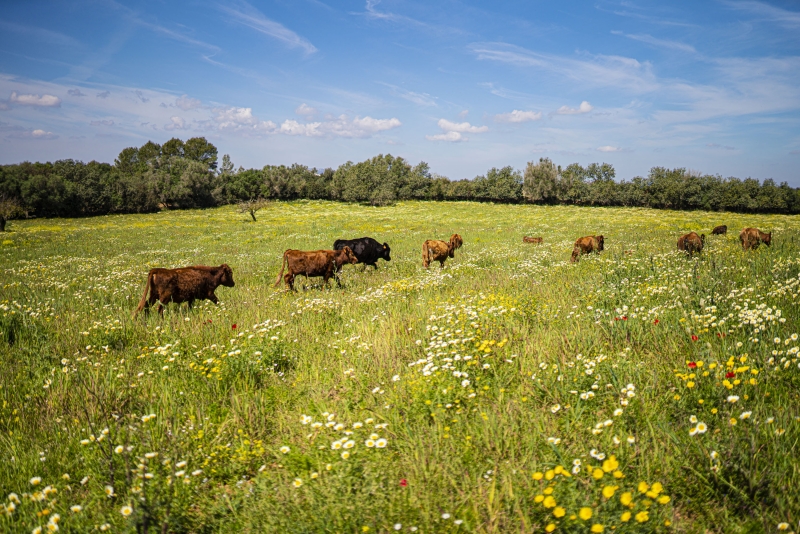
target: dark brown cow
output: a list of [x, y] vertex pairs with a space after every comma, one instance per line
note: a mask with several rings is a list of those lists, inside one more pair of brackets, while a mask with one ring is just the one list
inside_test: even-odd
[[604, 238], [603, 234], [598, 236], [588, 236], [580, 238], [576, 240], [571, 258], [572, 263], [579, 261], [579, 256], [583, 254], [598, 253], [604, 250]]
[[678, 250], [687, 252], [691, 258], [694, 252], [700, 253], [704, 246], [705, 238], [705, 234], [701, 234], [700, 236], [694, 232], [690, 232], [690, 233], [680, 236], [677, 242], [677, 246]]
[[[294, 276], [303, 275], [307, 277], [322, 277], [325, 285], [345, 263], [356, 264], [358, 260], [349, 247], [346, 246], [339, 250], [302, 251], [289, 249], [284, 252], [281, 271], [274, 286], [278, 286], [283, 276], [287, 288], [294, 290]], [[284, 270], [288, 266], [288, 271], [284, 277]], [[341, 288], [341, 284], [337, 277], [336, 282]]]
[[[179, 303], [188, 302], [190, 309], [194, 301], [207, 299], [216, 304], [218, 300], [214, 293], [216, 288], [221, 285], [234, 288], [235, 283], [233, 279], [231, 268], [225, 263], [217, 267], [201, 266], [195, 266], [173, 269], [156, 268], [149, 271], [144, 293], [137, 309], [134, 313], [134, 317], [144, 309], [145, 313], [149, 313], [149, 308], [158, 301], [158, 313], [163, 315], [164, 305], [170, 302]], [[148, 291], [150, 295], [148, 300]]]
[[523, 243], [542, 244], [543, 242], [543, 238], [541, 237], [535, 237], [523, 236]]
[[714, 235], [723, 235], [727, 234], [728, 229], [726, 225], [719, 225], [721, 226], [717, 226], [712, 230], [711, 234]]
[[768, 234], [761, 231], [755, 228], [744, 228], [741, 232], [739, 238], [744, 250], [755, 249], [762, 243], [771, 246], [772, 231]]
[[459, 248], [463, 245], [463, 240], [462, 238], [458, 233], [454, 234], [450, 237], [450, 242], [453, 246], [453, 250], [455, 250]]

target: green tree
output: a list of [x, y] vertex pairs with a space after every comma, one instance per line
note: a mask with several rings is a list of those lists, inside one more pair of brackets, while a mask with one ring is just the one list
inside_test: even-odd
[[197, 137], [187, 140], [184, 146], [184, 157], [204, 164], [206, 165], [208, 170], [213, 171], [217, 169], [217, 159], [218, 153], [217, 148], [203, 137]]
[[3, 196], [0, 196], [0, 232], [5, 232], [7, 221], [14, 218], [22, 215], [25, 213], [19, 201], [16, 199]]
[[540, 158], [539, 163], [529, 162], [526, 167], [523, 178], [523, 195], [526, 200], [533, 202], [552, 202], [557, 200], [557, 186], [561, 170], [561, 166], [557, 166], [548, 158]]

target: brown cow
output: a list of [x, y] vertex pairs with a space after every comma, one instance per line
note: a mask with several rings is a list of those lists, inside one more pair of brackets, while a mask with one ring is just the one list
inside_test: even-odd
[[543, 238], [541, 237], [532, 237], [524, 236], [523, 238], [523, 242], [525, 243], [542, 244], [543, 242]]
[[712, 230], [711, 234], [714, 235], [723, 235], [727, 234], [727, 229], [728, 229], [726, 225], [719, 225], [721, 226], [717, 226]]
[[135, 312], [134, 317], [144, 309], [145, 313], [149, 313], [149, 308], [158, 301], [158, 313], [163, 316], [164, 305], [170, 302], [180, 303], [187, 302], [190, 309], [194, 301], [207, 299], [217, 304], [218, 300], [214, 293], [215, 289], [220, 285], [231, 287], [235, 285], [230, 267], [226, 263], [217, 267], [201, 266], [195, 266], [173, 269], [156, 268], [149, 271], [143, 296]]
[[579, 260], [579, 256], [583, 254], [588, 254], [593, 252], [598, 253], [604, 250], [604, 238], [603, 234], [598, 236], [588, 236], [580, 238], [576, 240], [571, 258], [571, 262], [576, 262]]
[[426, 240], [423, 245], [422, 249], [423, 267], [427, 269], [432, 261], [440, 261], [440, 267], [443, 268], [445, 262], [448, 257], [454, 258], [455, 242], [452, 237], [449, 243], [439, 240]]
[[463, 245], [463, 240], [462, 238], [458, 233], [454, 234], [450, 237], [450, 242], [453, 246], [453, 250], [455, 250], [459, 248]]
[[687, 252], [691, 258], [694, 252], [700, 253], [704, 246], [705, 238], [705, 234], [698, 235], [694, 232], [690, 232], [690, 233], [680, 236], [677, 242], [677, 246], [678, 250]]
[[[289, 249], [284, 252], [281, 271], [274, 286], [278, 286], [283, 276], [287, 288], [294, 290], [294, 276], [303, 275], [307, 277], [323, 277], [324, 284], [340, 270], [345, 263], [355, 264], [359, 261], [348, 246], [344, 246], [341, 250], [332, 250], [303, 251]], [[341, 287], [340, 280], [336, 278], [337, 285]], [[288, 266], [288, 271], [284, 277], [284, 270]]]
[[761, 231], [755, 228], [744, 228], [741, 232], [739, 238], [744, 250], [757, 249], [761, 242], [769, 246], [771, 245], [772, 231], [768, 234]]

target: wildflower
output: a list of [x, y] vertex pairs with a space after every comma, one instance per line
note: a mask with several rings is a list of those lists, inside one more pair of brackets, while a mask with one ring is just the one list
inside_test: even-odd
[[777, 524], [777, 529], [780, 530], [788, 530], [789, 526], [789, 524], [785, 522], [784, 522]]
[[132, 514], [133, 510], [130, 506], [127, 505], [122, 507], [120, 511], [123, 516], [126, 517], [130, 516]]
[[622, 415], [623, 411], [620, 407], [613, 412], [614, 417]]
[[295, 488], [299, 488], [303, 483], [301, 479], [299, 478], [295, 478], [293, 482], [293, 484]]
[[82, 511], [82, 506], [78, 505], [74, 505], [70, 507], [70, 510], [74, 513], [78, 513]]
[[628, 444], [633, 445], [635, 442], [635, 438], [633, 436], [629, 436], [627, 439]]
[[41, 477], [34, 477], [30, 479], [30, 484], [34, 486], [35, 486], [41, 483]]
[[630, 519], [632, 514], [630, 514], [632, 513], [627, 511], [623, 513], [620, 518], [622, 522], [628, 522]]
[[590, 519], [591, 518], [593, 514], [591, 508], [587, 507], [582, 507], [579, 512], [578, 515], [581, 519], [585, 521]]
[[450, 514], [448, 513], [444, 513], [440, 516], [443, 517], [441, 518], [446, 520], [450, 518]]
[[398, 531], [402, 529], [402, 524], [398, 523], [393, 526], [394, 530]]
[[620, 501], [623, 506], [629, 506], [633, 502], [633, 498], [631, 493], [629, 492], [624, 492], [620, 497]]
[[561, 506], [557, 506], [553, 511], [553, 515], [557, 518], [561, 518], [562, 517], [566, 514], [566, 510], [562, 507]]
[[552, 508], [556, 506], [556, 502], [554, 497], [552, 495], [548, 495], [543, 499], [543, 503], [542, 503], [545, 508]]
[[311, 479], [315, 479], [319, 477], [319, 473], [317, 472], [312, 472], [310, 476]]
[[752, 413], [751, 411], [745, 411], [747, 412], [742, 412], [740, 416], [739, 417], [740, 420], [744, 420], [750, 418], [750, 417]]
[[619, 463], [614, 455], [611, 455], [608, 459], [603, 462], [602, 466], [602, 470], [607, 473], [614, 471], [619, 467]]
[[190, 474], [193, 476], [197, 476], [201, 474], [202, 473], [202, 469], [199, 469], [194, 471]]
[[658, 498], [658, 502], [661, 504], [666, 504], [670, 501], [670, 497], [668, 495], [664, 495]]
[[697, 363], [693, 361], [691, 362], [689, 362], [688, 365], [689, 368], [693, 369], [697, 368]]
[[283, 446], [279, 449], [280, 451], [280, 452], [284, 454], [288, 454], [290, 452], [290, 448], [287, 446]]
[[114, 451], [116, 454], [120, 454], [123, 452], [124, 448], [122, 445], [117, 445], [119, 446], [115, 447]]
[[556, 413], [561, 409], [561, 405], [560, 404], [556, 404], [550, 408], [551, 413], [555, 414]]
[[399, 483], [401, 487], [407, 487], [408, 485], [408, 483], [406, 479], [401, 479]]
[[703, 422], [699, 422], [696, 427], [696, 431], [701, 434], [706, 432], [708, 428], [707, 429], [707, 425]]
[[350, 452], [348, 451], [343, 451], [341, 454], [341, 458], [346, 460], [347, 459], [350, 457]]
[[549, 533], [554, 531], [556, 529], [556, 525], [554, 523], [550, 523], [545, 527], [545, 531]]
[[641, 511], [635, 515], [635, 518], [637, 522], [642, 523], [647, 522], [649, 519], [649, 515], [648, 511]]
[[699, 339], [698, 336], [694, 335], [691, 335], [691, 339], [694, 343], [695, 342]]
[[591, 532], [594, 533], [601, 533], [605, 530], [604, 529], [603, 525], [599, 524], [593, 524], [591, 528]]
[[353, 448], [355, 445], [355, 441], [351, 440], [349, 440], [343, 444], [343, 448], [348, 449]]
[[375, 441], [371, 439], [367, 439], [365, 442], [365, 446], [369, 448], [371, 448], [375, 446]]
[[739, 396], [731, 395], [732, 396], [728, 396], [726, 400], [730, 403], [734, 403], [738, 401], [739, 400]]
[[725, 378], [734, 378], [736, 375], [736, 373], [734, 372], [727, 372], [725, 376]]
[[607, 499], [610, 499], [618, 488], [617, 486], [610, 486], [608, 485], [603, 487], [602, 492], [603, 496]]
[[105, 491], [106, 495], [110, 498], [114, 496], [114, 489], [112, 486], [108, 485], [105, 486]]
[[387, 445], [387, 440], [382, 438], [380, 439], [379, 439], [375, 442], [375, 446], [378, 448], [385, 448]]
[[306, 415], [302, 415], [301, 418], [301, 424], [305, 425], [311, 423], [312, 421], [312, 417]]
[[237, 329], [237, 323], [236, 325], [235, 323], [231, 325], [231, 327], [233, 330]]

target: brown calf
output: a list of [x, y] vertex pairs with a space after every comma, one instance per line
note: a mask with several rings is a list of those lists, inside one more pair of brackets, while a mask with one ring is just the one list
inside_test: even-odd
[[[323, 282], [327, 285], [329, 279], [346, 263], [355, 264], [358, 260], [349, 247], [346, 246], [339, 250], [302, 251], [289, 249], [284, 252], [281, 271], [274, 286], [278, 286], [283, 276], [288, 289], [294, 290], [293, 284], [295, 276], [302, 275], [308, 277], [323, 277]], [[336, 281], [340, 288], [341, 284], [337, 277]], [[288, 266], [288, 271], [284, 277], [284, 271]]]
[[443, 268], [445, 262], [448, 257], [453, 258], [455, 248], [454, 243], [451, 239], [450, 243], [439, 240], [426, 240], [423, 245], [422, 249], [423, 267], [427, 269], [432, 261], [440, 261], [440, 267]]
[[226, 263], [216, 267], [196, 266], [174, 269], [155, 268], [149, 271], [143, 296], [135, 312], [134, 317], [144, 309], [145, 313], [149, 313], [149, 307], [159, 301], [158, 312], [163, 315], [164, 305], [170, 302], [181, 303], [186, 301], [191, 309], [194, 300], [202, 300], [207, 299], [216, 304], [218, 300], [214, 293], [216, 288], [220, 285], [231, 287], [235, 285], [230, 267]]
[[755, 228], [744, 228], [741, 232], [739, 238], [744, 250], [755, 249], [762, 243], [771, 246], [772, 231], [768, 234], [761, 231]]
[[678, 250], [687, 252], [691, 258], [694, 252], [700, 253], [704, 246], [705, 238], [705, 234], [698, 235], [694, 232], [690, 232], [690, 233], [680, 236], [677, 242], [677, 246]]
[[523, 242], [525, 243], [542, 244], [543, 242], [543, 238], [541, 237], [534, 237], [524, 236], [523, 238]]
[[588, 236], [580, 238], [576, 240], [571, 258], [571, 262], [577, 262], [580, 255], [592, 253], [592, 252], [597, 253], [604, 250], [604, 238], [603, 234], [598, 236]]
[[727, 234], [727, 229], [728, 229], [726, 225], [715, 226], [711, 233], [713, 235], [722, 235]]

